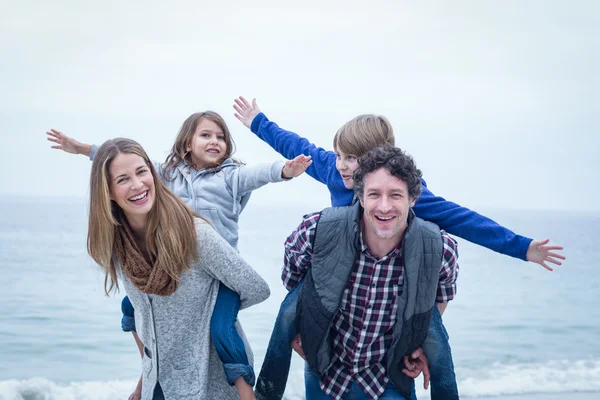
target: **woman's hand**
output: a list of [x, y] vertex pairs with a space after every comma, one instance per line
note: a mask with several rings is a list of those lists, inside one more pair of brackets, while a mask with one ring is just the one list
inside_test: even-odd
[[136, 387], [135, 391], [129, 396], [128, 400], [141, 400], [142, 388], [142, 378], [141, 376]]
[[61, 150], [73, 154], [83, 154], [89, 156], [91, 152], [91, 145], [83, 144], [72, 138], [67, 136], [61, 132], [52, 128], [51, 130], [46, 132], [47, 136], [48, 134], [47, 140], [57, 144], [50, 147], [50, 148]]
[[305, 172], [308, 167], [312, 164], [311, 156], [300, 155], [292, 159], [287, 161], [282, 169], [282, 178], [290, 179], [298, 176]]
[[235, 102], [233, 107], [237, 113], [234, 113], [235, 117], [243, 123], [246, 127], [250, 129], [252, 122], [257, 114], [261, 112], [257, 104], [256, 99], [253, 99], [251, 104], [242, 96], [238, 97], [240, 98], [234, 100]]

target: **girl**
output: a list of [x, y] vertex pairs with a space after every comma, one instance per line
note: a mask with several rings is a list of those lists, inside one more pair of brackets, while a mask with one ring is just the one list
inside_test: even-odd
[[[310, 157], [302, 155], [291, 161], [257, 165], [250, 167], [242, 166], [231, 157], [235, 147], [224, 119], [214, 111], [193, 114], [183, 123], [172, 149], [164, 164], [156, 163], [155, 167], [164, 183], [193, 210], [211, 223], [215, 229], [233, 248], [237, 249], [239, 215], [246, 205], [252, 191], [270, 182], [277, 182], [300, 176], [312, 162]], [[225, 285], [221, 285], [211, 324], [213, 340], [224, 367], [228, 382], [237, 387], [243, 399], [253, 399], [252, 387], [255, 381], [254, 372], [246, 357], [242, 340], [235, 329], [235, 324], [240, 301], [238, 296]], [[79, 142], [53, 129], [48, 132], [48, 139], [56, 144], [53, 148], [76, 154], [82, 154], [94, 159], [97, 147]], [[123, 301], [124, 316], [122, 323], [124, 330], [135, 331], [133, 308], [126, 297]], [[138, 398], [142, 383], [141, 377], [132, 399]], [[142, 347], [134, 333], [140, 352]]]
[[[332, 206], [347, 206], [352, 203], [354, 182], [353, 175], [358, 166], [358, 159], [372, 149], [384, 145], [396, 145], [391, 123], [384, 117], [371, 114], [357, 116], [342, 126], [335, 135], [333, 145], [335, 152], [316, 147], [306, 139], [292, 132], [284, 130], [261, 113], [255, 99], [251, 103], [240, 96], [234, 103], [235, 116], [254, 133], [286, 158], [292, 158], [302, 154], [310, 155], [315, 162], [307, 170], [308, 174], [319, 182], [326, 184], [330, 192]], [[549, 263], [560, 265], [565, 256], [551, 251], [562, 250], [562, 246], [547, 246], [549, 240], [534, 240], [516, 234], [482, 215], [432, 194], [423, 179], [423, 191], [414, 207], [415, 214], [423, 219], [436, 223], [440, 228], [450, 233], [503, 254], [537, 263], [551, 271]], [[256, 387], [257, 399], [281, 399], [285, 390], [291, 355], [290, 342], [295, 336], [294, 322], [296, 302], [299, 294], [298, 286], [283, 300], [275, 325]], [[458, 394], [447, 333], [435, 308], [428, 337], [423, 346], [430, 364], [432, 389], [431, 393], [432, 399], [457, 399]], [[294, 349], [298, 348], [298, 344], [293, 342]]]
[[108, 295], [120, 279], [136, 310], [139, 337], [143, 343], [143, 372], [142, 395], [143, 399], [200, 399], [211, 398], [234, 399], [239, 397], [217, 370], [220, 362], [211, 343], [207, 317], [213, 314], [220, 281], [240, 294], [242, 309], [263, 301], [270, 295], [268, 285], [211, 226], [193, 212], [162, 183], [147, 155], [138, 143], [128, 139], [119, 138], [106, 141], [99, 149], [93, 160], [90, 183], [90, 204], [88, 238], [88, 253], [105, 271], [105, 290]]

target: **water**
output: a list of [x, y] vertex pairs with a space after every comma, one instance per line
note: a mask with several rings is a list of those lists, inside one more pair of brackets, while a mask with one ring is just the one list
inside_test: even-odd
[[[600, 215], [566, 212], [496, 211], [487, 214], [518, 232], [538, 238], [548, 237], [565, 246], [566, 264], [550, 273], [535, 265], [506, 257], [460, 240], [460, 272], [457, 297], [446, 310], [445, 323], [450, 335], [462, 398], [474, 398], [519, 395], [529, 399], [556, 396], [561, 393], [587, 392], [591, 398], [600, 398], [600, 310], [596, 305], [596, 294], [600, 289], [600, 276], [596, 270], [600, 254], [596, 239]], [[103, 274], [86, 253], [87, 211], [85, 201], [76, 199], [6, 198], [0, 201], [0, 380], [0, 399], [15, 400], [61, 399], [84, 400], [125, 399], [133, 389], [140, 372], [139, 356], [131, 335], [120, 331], [120, 295], [107, 297], [103, 293]], [[315, 210], [289, 206], [263, 207], [252, 203], [242, 214], [240, 228], [240, 251], [271, 285], [272, 297], [265, 302], [241, 313], [240, 317], [256, 355], [256, 371], [260, 367], [278, 307], [286, 292], [279, 280], [284, 238], [299, 224], [302, 214]], [[286, 399], [303, 399], [302, 361], [295, 356]], [[428, 393], [419, 388], [419, 398], [428, 398]]]

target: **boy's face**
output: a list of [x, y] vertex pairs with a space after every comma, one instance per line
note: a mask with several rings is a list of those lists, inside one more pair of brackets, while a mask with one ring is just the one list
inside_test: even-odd
[[340, 174], [343, 180], [344, 185], [348, 189], [353, 189], [354, 187], [353, 173], [359, 167], [358, 161], [358, 157], [351, 154], [347, 154], [340, 150], [336, 148], [336, 168]]

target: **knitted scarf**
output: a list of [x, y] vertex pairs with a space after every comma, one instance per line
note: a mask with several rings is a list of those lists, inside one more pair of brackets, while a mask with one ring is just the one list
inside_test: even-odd
[[162, 296], [167, 296], [172, 294], [178, 288], [178, 282], [167, 274], [161, 267], [154, 267], [147, 262], [135, 241], [133, 234], [129, 225], [125, 220], [121, 225], [122, 229], [115, 229], [115, 235], [114, 248], [115, 254], [128, 279], [142, 292], [148, 294], [156, 294]]

